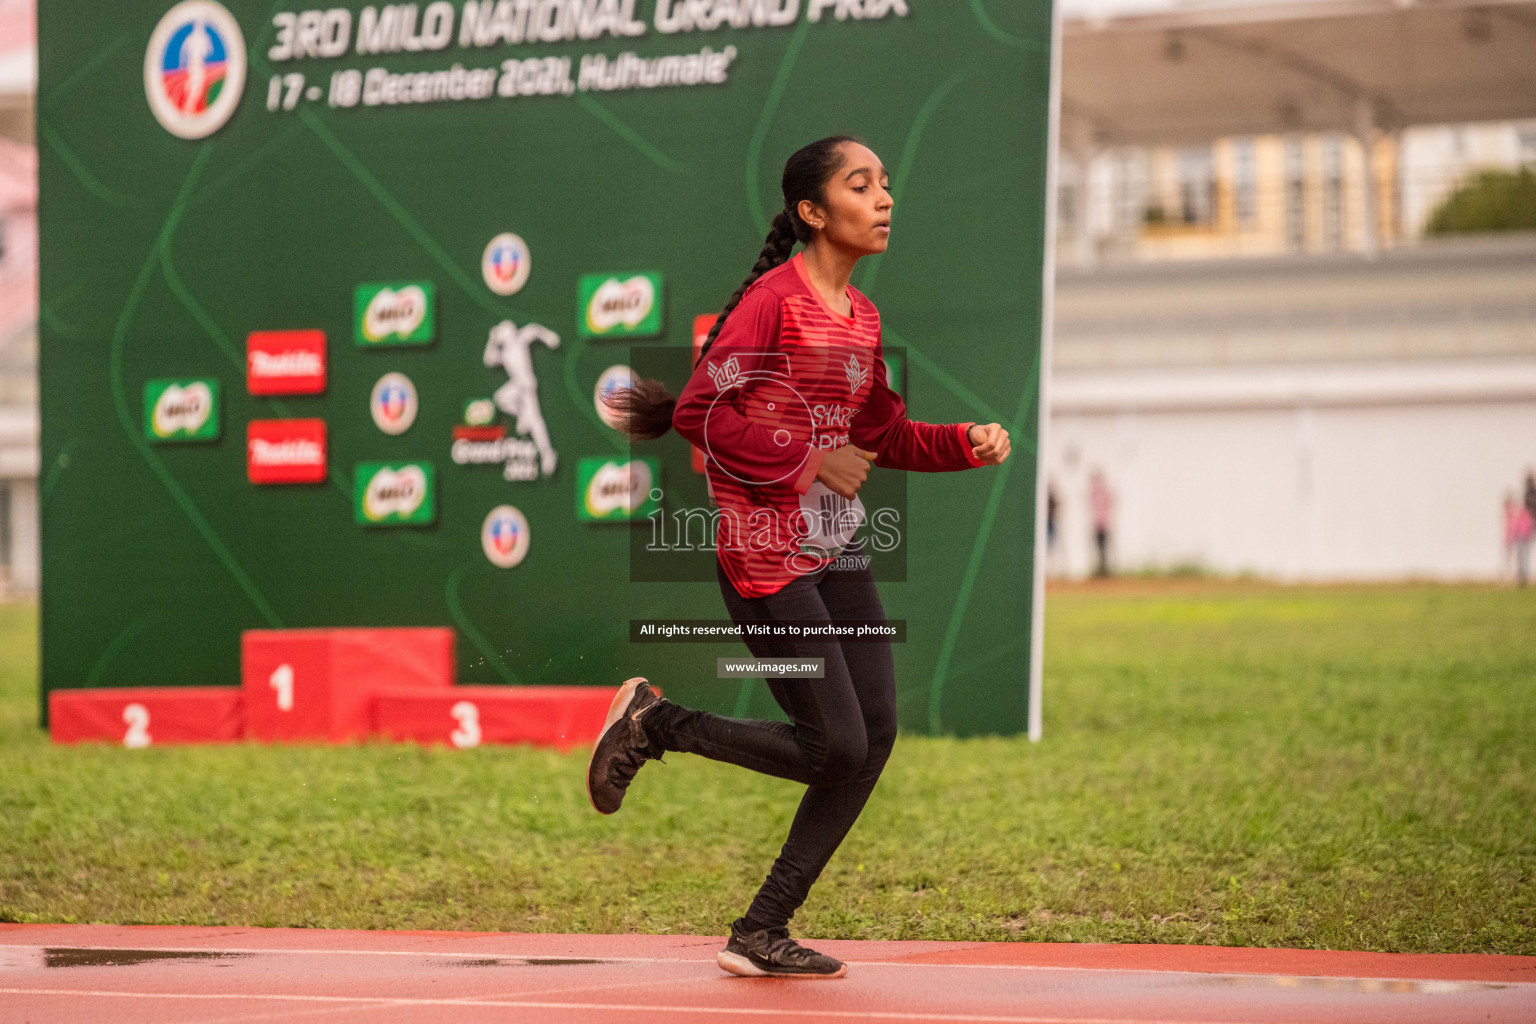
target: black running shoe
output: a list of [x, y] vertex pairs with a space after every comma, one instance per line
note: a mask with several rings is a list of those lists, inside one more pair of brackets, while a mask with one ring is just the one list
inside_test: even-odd
[[833, 979], [844, 977], [847, 970], [845, 963], [802, 946], [789, 937], [787, 928], [766, 929], [748, 932], [744, 930], [741, 918], [732, 923], [728, 944], [717, 956], [717, 963], [725, 972], [744, 977], [783, 977]]
[[635, 677], [625, 682], [616, 694], [589, 762], [587, 777], [587, 790], [593, 807], [601, 813], [612, 814], [620, 808], [628, 785], [646, 760], [659, 759], [663, 751], [649, 741], [640, 723], [640, 716], [660, 699], [644, 678]]

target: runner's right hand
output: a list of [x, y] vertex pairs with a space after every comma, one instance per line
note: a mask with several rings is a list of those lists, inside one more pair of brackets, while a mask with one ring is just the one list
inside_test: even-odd
[[875, 457], [874, 453], [864, 451], [851, 444], [830, 451], [824, 458], [816, 478], [835, 493], [847, 499], [853, 499], [867, 478], [872, 461]]

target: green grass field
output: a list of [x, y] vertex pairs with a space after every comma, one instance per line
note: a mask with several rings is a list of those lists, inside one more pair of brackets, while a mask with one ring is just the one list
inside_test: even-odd
[[[1536, 592], [1442, 587], [1292, 589], [1192, 582], [1062, 590], [1049, 598], [1045, 742], [903, 738], [869, 807], [796, 920], [797, 934], [824, 937], [1150, 942], [1536, 954]], [[36, 726], [35, 608], [0, 604], [0, 920], [536, 931], [721, 933], [745, 905], [782, 841], [799, 787], [684, 755], [644, 769], [622, 813], [605, 819], [591, 812], [580, 784], [586, 755], [503, 748], [458, 752], [380, 745], [345, 748], [54, 748]]]

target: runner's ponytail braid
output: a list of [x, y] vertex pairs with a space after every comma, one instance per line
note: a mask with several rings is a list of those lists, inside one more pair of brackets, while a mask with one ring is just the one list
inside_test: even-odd
[[791, 255], [799, 233], [796, 222], [801, 220], [797, 211], [781, 210], [773, 219], [766, 240], [757, 260], [748, 275], [732, 295], [718, 316], [701, 349], [698, 361], [702, 362], [716, 339], [727, 317], [738, 305], [746, 292], [763, 274], [788, 261]]
[[[736, 308], [751, 285], [768, 272], [789, 260], [796, 242], [809, 243], [814, 233], [797, 212], [801, 201], [808, 200], [821, 206], [826, 200], [826, 183], [842, 163], [841, 144], [860, 141], [851, 136], [839, 135], [818, 140], [793, 154], [786, 163], [782, 180], [784, 208], [775, 215], [759, 257], [744, 281], [734, 292], [713, 325], [698, 357], [700, 363], [713, 345], [730, 313]], [[604, 403], [613, 413], [618, 429], [635, 439], [654, 439], [670, 431], [676, 400], [659, 380], [636, 379], [633, 384], [603, 396]]]

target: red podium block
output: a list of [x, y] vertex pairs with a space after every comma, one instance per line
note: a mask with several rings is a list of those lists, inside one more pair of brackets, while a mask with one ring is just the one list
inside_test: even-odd
[[172, 744], [230, 742], [240, 740], [244, 727], [243, 698], [241, 690], [234, 687], [151, 687], [139, 688], [56, 690], [49, 692], [50, 733], [55, 743], [74, 743], [84, 741], [106, 741], [132, 748]]
[[526, 743], [566, 750], [596, 741], [615, 693], [616, 688], [572, 686], [456, 686], [446, 691], [427, 693], [417, 690], [381, 690], [374, 707], [374, 730], [389, 739], [414, 741], [425, 744], [442, 743], [465, 749], [487, 743], [506, 744]]
[[439, 690], [450, 687], [454, 679], [454, 631], [444, 628], [346, 629], [253, 630], [242, 633], [242, 679], [246, 702], [246, 736], [265, 741], [316, 740], [343, 742], [369, 734], [374, 699], [382, 689], [406, 687]]

